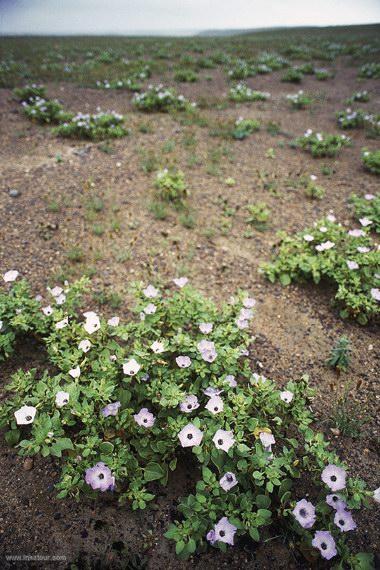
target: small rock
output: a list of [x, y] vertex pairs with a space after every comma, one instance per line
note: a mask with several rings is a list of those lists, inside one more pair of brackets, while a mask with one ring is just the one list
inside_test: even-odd
[[9, 189], [8, 194], [9, 192], [9, 196], [14, 198], [19, 196], [20, 194], [20, 192], [16, 189]]
[[34, 463], [33, 459], [31, 458], [26, 458], [24, 461], [23, 465], [23, 469], [26, 471], [28, 471], [32, 470]]

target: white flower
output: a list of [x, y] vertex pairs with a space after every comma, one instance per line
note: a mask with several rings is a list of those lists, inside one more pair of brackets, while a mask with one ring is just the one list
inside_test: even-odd
[[180, 410], [185, 413], [190, 413], [194, 410], [198, 408], [200, 404], [199, 405], [198, 398], [194, 395], [188, 395], [183, 402], [180, 403]]
[[153, 285], [149, 285], [141, 292], [148, 298], [155, 298], [158, 296], [159, 292]]
[[377, 301], [380, 301], [380, 289], [378, 288], [372, 288], [370, 292], [373, 299]]
[[65, 318], [58, 322], [57, 322], [55, 326], [57, 330], [60, 330], [68, 326], [68, 316], [65, 317]]
[[6, 282], [12, 282], [16, 280], [19, 274], [20, 273], [16, 270], [9, 270], [11, 271], [7, 271], [3, 276], [3, 280]]
[[53, 311], [53, 309], [50, 305], [48, 306], [47, 306], [43, 308], [42, 307], [42, 312], [43, 312], [45, 316], [48, 316], [52, 315]]
[[369, 218], [363, 217], [365, 218], [360, 218], [359, 221], [363, 227], [366, 227], [372, 224], [373, 222]]
[[280, 393], [280, 399], [286, 403], [290, 403], [292, 400], [294, 396], [294, 395], [291, 391], [285, 390]]
[[3, 326], [3, 322], [4, 321], [0, 320], [0, 332], [2, 330]]
[[177, 278], [173, 279], [173, 281], [178, 287], [183, 288], [188, 282], [188, 278], [186, 277], [180, 277], [182, 278]]
[[220, 429], [218, 429], [213, 438], [213, 441], [217, 449], [221, 449], [225, 451], [226, 452], [234, 445], [235, 441], [232, 431], [228, 431]]
[[227, 472], [219, 481], [220, 485], [224, 491], [228, 491], [232, 488], [238, 484], [237, 478], [236, 477], [233, 473], [229, 472]]
[[123, 364], [123, 370], [124, 374], [131, 376], [133, 376], [139, 371], [141, 367], [139, 363], [133, 358]]
[[181, 368], [186, 368], [190, 366], [191, 366], [191, 359], [187, 356], [179, 356], [175, 358], [177, 365]]
[[148, 315], [154, 314], [156, 312], [157, 308], [153, 303], [149, 303], [144, 309], [144, 313]]
[[319, 252], [328, 250], [334, 247], [336, 243], [329, 241], [322, 243], [321, 244], [316, 246], [316, 250], [319, 251]]
[[271, 452], [271, 447], [274, 443], [275, 445], [275, 440], [274, 436], [270, 433], [262, 432], [260, 432], [259, 436], [262, 444], [266, 452]]
[[180, 441], [182, 447], [186, 447], [199, 446], [203, 438], [203, 432], [194, 425], [189, 423], [179, 432], [178, 437]]
[[80, 377], [81, 371], [79, 366], [77, 366], [77, 367], [70, 370], [69, 373], [71, 377], [75, 379]]
[[375, 490], [374, 489], [373, 496], [374, 500], [378, 503], [380, 503], [380, 487]]
[[314, 237], [312, 235], [308, 234], [307, 234], [303, 236], [303, 239], [308, 242], [310, 242], [314, 240]]
[[218, 414], [219, 412], [223, 411], [224, 406], [223, 401], [221, 397], [216, 395], [211, 397], [205, 407], [207, 409], [214, 415]]
[[61, 287], [57, 286], [56, 286], [52, 289], [48, 287], [48, 290], [54, 298], [56, 298], [60, 296], [63, 292], [63, 290]]
[[56, 297], [55, 298], [56, 304], [59, 305], [63, 305], [65, 303], [66, 299], [66, 295], [63, 293]]
[[346, 262], [348, 269], [353, 270], [357, 270], [359, 267], [358, 263], [354, 261], [348, 260]]
[[115, 317], [110, 318], [107, 322], [108, 325], [112, 327], [117, 327], [119, 325], [120, 319], [118, 316], [113, 316]]
[[93, 312], [85, 312], [84, 315], [86, 319], [85, 323], [83, 324], [84, 328], [88, 334], [92, 334], [98, 330], [99, 330], [100, 326], [100, 320], [97, 314]]
[[31, 406], [22, 406], [21, 408], [14, 413], [16, 420], [17, 425], [27, 425], [33, 422], [37, 411], [35, 407]]
[[58, 407], [62, 407], [69, 403], [69, 399], [70, 397], [68, 392], [62, 391], [58, 391], [60, 392], [57, 392], [55, 400], [56, 404]]
[[227, 375], [225, 379], [225, 383], [226, 383], [231, 387], [235, 387], [237, 386], [237, 382], [235, 378], [235, 376], [231, 375]]
[[199, 326], [200, 331], [204, 334], [208, 334], [212, 332], [213, 328], [213, 323], [201, 323]]
[[81, 341], [78, 346], [78, 349], [83, 351], [85, 353], [89, 351], [92, 345], [90, 341], [87, 339], [85, 339]]
[[165, 350], [165, 346], [163, 342], [158, 341], [154, 341], [150, 347], [153, 352], [157, 354], [163, 353]]
[[315, 175], [310, 175], [310, 179], [313, 181], [317, 180], [317, 176]]
[[256, 304], [256, 300], [253, 298], [247, 297], [243, 299], [243, 306], [248, 309], [252, 309]]

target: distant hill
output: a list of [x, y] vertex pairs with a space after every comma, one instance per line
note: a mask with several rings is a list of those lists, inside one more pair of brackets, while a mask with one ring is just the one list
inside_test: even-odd
[[232, 29], [206, 30], [202, 31], [197, 34], [198, 36], [209, 37], [229, 36], [247, 34], [258, 32], [278, 30], [284, 29], [284, 27], [280, 27], [264, 28], [238, 29]]

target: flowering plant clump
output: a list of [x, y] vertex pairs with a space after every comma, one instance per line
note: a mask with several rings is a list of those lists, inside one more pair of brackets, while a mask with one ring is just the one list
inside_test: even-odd
[[314, 70], [314, 74], [316, 79], [320, 81], [325, 81], [333, 77], [333, 73], [328, 70], [320, 68]]
[[380, 78], [380, 63], [376, 62], [372, 62], [364, 64], [360, 67], [359, 72], [359, 77], [362, 78], [372, 78], [376, 79]]
[[380, 137], [380, 115], [373, 113], [365, 113], [363, 119], [364, 127], [367, 131], [367, 136], [370, 138], [376, 138]]
[[197, 73], [190, 69], [186, 69], [183, 68], [176, 70], [174, 74], [174, 79], [178, 82], [189, 83], [193, 83], [197, 81], [198, 77]]
[[301, 70], [297, 68], [289, 68], [282, 77], [280, 80], [284, 82], [299, 83], [301, 82], [303, 78], [303, 74]]
[[257, 60], [258, 64], [262, 65], [266, 65], [272, 71], [281, 69], [288, 66], [289, 64], [288, 60], [281, 55], [277, 54], [278, 53], [264, 51], [258, 56]]
[[245, 83], [241, 82], [235, 86], [231, 88], [228, 95], [230, 100], [236, 102], [264, 101], [270, 98], [270, 93], [252, 90]]
[[70, 120], [72, 114], [66, 112], [58, 101], [41, 98], [38, 96], [28, 101], [22, 101], [21, 105], [22, 105], [24, 113], [31, 119], [39, 122], [40, 123], [59, 123], [66, 120]]
[[44, 86], [33, 83], [34, 84], [27, 85], [21, 88], [14, 88], [13, 93], [17, 99], [21, 102], [29, 102], [39, 98], [41, 99], [46, 98], [46, 91]]
[[364, 167], [371, 172], [375, 174], [380, 174], [380, 150], [372, 151], [366, 150], [368, 149], [363, 149], [361, 157]]
[[60, 136], [70, 138], [83, 138], [99, 140], [107, 138], [121, 138], [129, 133], [123, 125], [124, 120], [124, 116], [113, 111], [109, 112], [99, 112], [95, 114], [78, 113], [69, 120], [64, 122], [54, 129], [54, 132]]
[[325, 195], [325, 189], [321, 186], [317, 184], [316, 183], [317, 177], [314, 175], [310, 175], [310, 176], [305, 185], [305, 195], [312, 199], [323, 199]]
[[303, 136], [297, 138], [295, 142], [296, 146], [308, 151], [311, 153], [313, 157], [335, 157], [342, 148], [350, 143], [350, 139], [345, 135], [328, 134], [319, 132], [315, 133], [310, 129], [308, 129]]
[[358, 196], [355, 194], [350, 195], [350, 203], [354, 206], [355, 216], [363, 227], [367, 227], [375, 232], [380, 233], [380, 193], [376, 194], [377, 195], [367, 193], [363, 196]]
[[303, 90], [299, 90], [297, 93], [293, 94], [288, 94], [286, 97], [292, 107], [296, 109], [304, 109], [312, 104], [313, 100], [310, 96], [306, 95]]
[[356, 102], [368, 102], [370, 99], [369, 94], [367, 90], [362, 90], [364, 91], [360, 91], [353, 93], [353, 95], [345, 101], [349, 104], [349, 105]]
[[159, 197], [162, 200], [170, 202], [174, 202], [179, 204], [184, 202], [188, 194], [184, 173], [180, 170], [169, 169], [165, 168], [157, 173], [155, 180], [155, 186], [158, 191]]
[[[299, 381], [289, 381], [284, 388], [252, 371], [248, 360], [250, 340], [248, 329], [256, 301], [242, 292], [220, 309], [190, 287], [186, 278], [174, 279], [175, 292], [160, 291], [152, 285], [135, 284], [137, 320], [124, 323], [116, 317], [107, 321], [92, 311], [83, 312], [83, 318], [64, 301], [49, 312], [32, 302], [25, 284], [17, 308], [32, 319], [43, 316], [44, 328], [30, 330], [40, 336], [55, 372], [17, 371], [7, 387], [10, 397], [3, 402], [0, 412], [0, 425], [9, 429], [5, 436], [9, 444], [18, 446], [20, 454], [61, 457], [62, 471], [58, 486], [58, 498], [116, 492], [121, 502], [129, 501], [133, 509], [144, 509], [155, 497], [151, 481], [166, 486], [170, 471], [175, 471], [178, 461], [194, 460], [194, 492], [180, 502], [177, 521], [168, 528], [165, 536], [175, 541], [177, 554], [184, 558], [208, 544], [223, 551], [246, 534], [258, 542], [264, 526], [286, 523], [300, 545], [328, 559], [338, 556], [352, 568], [363, 553], [352, 555], [345, 543], [346, 532], [357, 528], [352, 511], [368, 503], [369, 492], [361, 480], [349, 478], [347, 469], [320, 434], [309, 428], [313, 419], [308, 404], [313, 393], [305, 376]], [[292, 484], [302, 476], [311, 477], [315, 487], [301, 500]], [[7, 320], [17, 318], [8, 306]], [[71, 288], [67, 286], [62, 294], [69, 296]], [[25, 332], [14, 324], [16, 334]], [[12, 288], [1, 297], [14, 294]]]
[[352, 110], [351, 108], [347, 108], [347, 109], [343, 111], [337, 112], [336, 116], [337, 118], [337, 122], [340, 127], [344, 129], [354, 128], [358, 128], [363, 127], [364, 123], [364, 117], [366, 113], [365, 111], [359, 109], [357, 110]]
[[195, 104], [190, 102], [182, 95], [178, 95], [174, 89], [164, 88], [163, 85], [153, 86], [151, 84], [145, 92], [135, 94], [133, 100], [133, 104], [140, 110], [148, 112], [152, 112], [156, 111], [163, 112], [168, 112], [172, 110], [182, 111], [189, 110], [195, 106]]
[[246, 138], [253, 133], [260, 129], [260, 124], [258, 120], [252, 119], [244, 119], [243, 117], [239, 117], [236, 121], [231, 133], [231, 135], [234, 139], [241, 140]]
[[105, 79], [101, 81], [100, 80], [96, 81], [96, 87], [102, 89], [127, 89], [133, 92], [139, 92], [142, 87], [140, 83], [133, 76], [128, 78], [115, 80], [109, 80]]
[[274, 282], [278, 279], [285, 286], [294, 281], [312, 280], [317, 284], [324, 280], [334, 283], [337, 288], [335, 296], [335, 302], [340, 308], [340, 314], [342, 318], [353, 317], [361, 324], [365, 324], [371, 319], [380, 316], [380, 253], [378, 247], [370, 237], [368, 227], [354, 228], [348, 231], [331, 216], [315, 223], [313, 227], [289, 236], [285, 234], [279, 245], [276, 257], [273, 262], [265, 264], [263, 268], [264, 272], [270, 281]]
[[228, 78], [235, 80], [243, 80], [256, 75], [256, 73], [253, 68], [254, 67], [244, 60], [239, 59], [234, 63], [233, 67], [228, 70]]

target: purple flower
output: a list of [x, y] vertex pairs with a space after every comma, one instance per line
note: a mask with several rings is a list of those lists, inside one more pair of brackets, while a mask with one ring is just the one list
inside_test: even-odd
[[239, 316], [239, 320], [245, 321], [243, 320], [249, 320], [253, 317], [253, 313], [252, 309], [248, 308], [242, 308], [240, 311]]
[[223, 411], [224, 406], [222, 398], [221, 397], [216, 395], [211, 397], [205, 407], [207, 409], [214, 415], [218, 414], [219, 412]]
[[234, 376], [232, 375], [227, 375], [225, 379], [225, 383], [226, 383], [231, 387], [235, 387], [237, 386], [237, 382]]
[[342, 500], [340, 496], [336, 494], [330, 494], [326, 496], [326, 503], [334, 509], [336, 510], [341, 509], [345, 509], [346, 507], [346, 503]]
[[215, 530], [211, 530], [207, 533], [206, 537], [207, 541], [208, 541], [213, 545], [215, 544], [216, 540]]
[[346, 485], [346, 471], [342, 468], [332, 464], [330, 464], [324, 468], [321, 475], [322, 481], [334, 492], [344, 489]]
[[208, 334], [212, 332], [213, 328], [213, 323], [201, 323], [199, 326], [200, 331], [204, 334]]
[[216, 396], [224, 392], [222, 391], [224, 390], [220, 390], [213, 387], [209, 387], [204, 390], [203, 391], [203, 392], [206, 396], [211, 397]]
[[312, 503], [306, 500], [307, 499], [302, 499], [296, 503], [296, 505], [292, 512], [292, 513], [296, 519], [302, 527], [307, 529], [311, 528], [314, 524], [316, 519], [315, 508]]
[[250, 323], [246, 320], [239, 318], [237, 318], [235, 322], [237, 327], [241, 330], [248, 328], [249, 324]]
[[142, 408], [139, 412], [139, 413], [133, 416], [136, 423], [140, 426], [147, 428], [149, 428], [153, 426], [155, 422], [155, 418], [153, 414], [146, 408]]
[[91, 486], [95, 490], [99, 490], [102, 492], [109, 490], [113, 490], [115, 483], [115, 477], [112, 476], [112, 473], [108, 466], [106, 466], [103, 462], [99, 462], [93, 467], [86, 470], [85, 476], [85, 480], [87, 484]]
[[374, 200], [376, 196], [372, 194], [368, 193], [366, 194], [365, 194], [364, 198], [369, 201], [373, 200], [373, 198]]
[[221, 449], [225, 451], [226, 452], [234, 445], [235, 441], [232, 431], [228, 431], [220, 429], [218, 429], [213, 438], [213, 441], [217, 449]]
[[203, 359], [207, 362], [211, 363], [215, 360], [217, 356], [217, 352], [216, 352], [214, 343], [212, 341], [208, 341], [204, 339], [198, 343], [197, 347], [200, 352]]
[[357, 526], [350, 512], [340, 508], [336, 512], [334, 518], [334, 523], [342, 532], [346, 532], [357, 529]]
[[218, 541], [223, 542], [227, 544], [234, 545], [234, 536], [237, 530], [237, 527], [230, 523], [227, 517], [222, 517], [219, 521], [214, 527], [215, 535], [215, 540]]
[[243, 299], [243, 305], [244, 307], [249, 309], [253, 308], [256, 304], [256, 300], [253, 298], [247, 297]]
[[238, 482], [236, 476], [232, 473], [227, 471], [219, 481], [220, 485], [224, 491], [228, 491], [238, 484]]
[[176, 361], [177, 365], [181, 368], [186, 368], [190, 366], [191, 364], [191, 359], [187, 356], [178, 356], [176, 359]]
[[112, 416], [116, 416], [118, 412], [118, 410], [121, 405], [122, 404], [118, 401], [116, 402], [107, 404], [101, 411], [102, 415], [105, 417]]
[[199, 430], [196, 426], [191, 423], [189, 423], [179, 432], [178, 436], [182, 447], [188, 447], [199, 446], [203, 438], [203, 434], [201, 430]]
[[200, 404], [199, 403], [197, 397], [194, 395], [188, 395], [183, 402], [180, 403], [180, 409], [182, 412], [189, 413], [198, 408]]
[[320, 551], [322, 557], [328, 560], [332, 558], [337, 555], [336, 545], [334, 539], [331, 534], [327, 531], [316, 531], [314, 537], [312, 541], [312, 545]]

